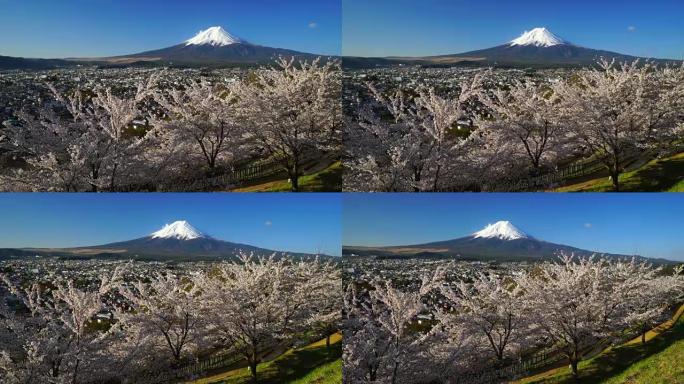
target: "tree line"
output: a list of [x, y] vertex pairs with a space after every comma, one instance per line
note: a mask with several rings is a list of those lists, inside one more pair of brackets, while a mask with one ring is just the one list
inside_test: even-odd
[[181, 84], [160, 86], [165, 77], [165, 72], [158, 72], [139, 82], [136, 88], [119, 95], [110, 88], [78, 89], [63, 92], [48, 84], [52, 97], [35, 107], [27, 106], [17, 113], [19, 119], [0, 133], [0, 147], [8, 154], [24, 161], [24, 166], [0, 174], [0, 189], [8, 191], [102, 191], [137, 185], [153, 191], [162, 183], [191, 176], [213, 176], [232, 169], [237, 165], [265, 159], [277, 161], [289, 177], [293, 191], [298, 191], [298, 179], [304, 173], [303, 164], [326, 153], [339, 151], [341, 123], [341, 71], [339, 62], [333, 60], [302, 62], [280, 58], [274, 67], [255, 70], [243, 79], [232, 82], [188, 81]]
[[591, 158], [599, 161], [609, 176], [615, 191], [620, 189], [619, 175], [627, 168], [622, 159], [628, 154], [649, 149], [662, 154], [681, 143], [684, 126], [684, 66], [660, 66], [646, 62], [620, 63], [602, 60], [594, 67], [572, 71], [567, 77], [548, 81], [514, 80], [507, 84], [497, 82], [491, 69], [479, 71], [470, 80], [461, 82], [458, 90], [447, 95], [440, 95], [433, 89], [420, 88], [415, 90], [382, 90], [368, 83], [369, 97], [358, 99], [354, 108], [346, 117], [344, 136], [348, 170], [344, 188], [351, 191], [425, 191], [486, 189], [488, 185], [540, 175], [582, 158]]
[[[182, 276], [167, 272], [132, 281], [125, 278], [129, 264], [120, 264], [112, 273], [99, 275], [98, 284], [82, 287], [71, 280], [59, 279], [38, 282], [18, 283], [9, 276], [2, 276], [4, 294], [0, 303], [0, 375], [5, 383], [126, 383], [157, 382], [162, 373], [178, 372], [201, 357], [228, 353], [247, 363], [254, 383], [258, 380], [256, 367], [267, 351], [277, 347], [287, 348], [294, 341], [308, 334], [328, 337], [338, 329], [342, 294], [340, 268], [336, 263], [317, 260], [297, 260], [287, 257], [258, 257], [242, 254], [236, 262], [215, 263], [205, 270], [198, 270]], [[179, 374], [176, 380], [183, 380], [183, 375]]]
[[677, 267], [672, 275], [645, 262], [576, 257], [562, 253], [558, 261], [541, 263], [524, 272], [510, 276], [480, 273], [468, 281], [449, 281], [447, 277], [448, 265], [437, 269], [435, 273], [424, 277], [419, 289], [411, 291], [398, 289], [389, 281], [377, 281], [366, 287], [350, 282], [346, 288], [343, 325], [344, 341], [344, 383], [457, 383], [462, 378], [514, 364], [526, 354], [531, 355], [543, 351], [561, 356], [567, 361], [575, 378], [579, 375], [578, 364], [587, 348], [595, 347], [602, 340], [614, 341], [634, 333], [643, 335], [667, 314], [668, 309], [684, 300], [684, 266]]

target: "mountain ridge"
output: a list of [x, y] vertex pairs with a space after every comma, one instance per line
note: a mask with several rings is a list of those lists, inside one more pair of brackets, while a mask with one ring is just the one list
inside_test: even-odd
[[488, 66], [511, 67], [577, 67], [593, 65], [602, 58], [624, 62], [632, 62], [638, 59], [651, 61], [659, 64], [672, 63], [682, 63], [682, 60], [659, 58], [648, 58], [619, 53], [606, 50], [589, 48], [574, 44], [556, 35], [545, 27], [538, 27], [528, 31], [524, 31], [519, 37], [507, 42], [496, 46], [459, 53], [434, 55], [418, 57], [343, 57], [343, 64], [347, 68], [364, 68], [400, 65], [445, 66]]
[[152, 260], [161, 261], [205, 261], [235, 259], [240, 252], [252, 253], [258, 256], [282, 255], [286, 254], [296, 258], [305, 258], [318, 256], [322, 258], [333, 258], [330, 256], [268, 249], [248, 244], [220, 240], [202, 233], [185, 220], [180, 220], [165, 225], [160, 229], [146, 236], [124, 241], [115, 242], [99, 245], [62, 248], [0, 248], [0, 257], [8, 257], [54, 256], [68, 258], [104, 258]]
[[362, 246], [343, 246], [343, 256], [350, 257], [374, 257], [382, 259], [399, 259], [426, 258], [489, 261], [509, 262], [522, 261], [546, 261], [555, 259], [559, 252], [571, 253], [579, 257], [588, 257], [594, 255], [602, 255], [607, 258], [628, 259], [633, 258], [659, 264], [676, 263], [670, 260], [651, 258], [635, 255], [625, 255], [592, 251], [572, 246], [548, 242], [529, 235], [519, 230], [508, 221], [500, 221], [489, 225], [481, 230], [469, 235], [452, 239], [409, 245], [368, 247]]
[[258, 65], [270, 63], [279, 57], [293, 57], [299, 60], [311, 60], [317, 57], [328, 57], [324, 55], [320, 55], [283, 48], [278, 48], [255, 44], [231, 34], [220, 26], [213, 26], [199, 32], [191, 38], [172, 46], [124, 55], [101, 57], [51, 59], [12, 57], [8, 56], [0, 56], [0, 70], [25, 69], [52, 69], [79, 66], [84, 64], [106, 66], [156, 65], [161, 66], [209, 66]]

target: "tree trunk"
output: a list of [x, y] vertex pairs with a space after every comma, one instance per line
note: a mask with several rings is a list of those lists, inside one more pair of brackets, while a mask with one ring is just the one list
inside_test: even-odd
[[75, 366], [73, 370], [73, 374], [71, 382], [73, 384], [77, 384], [77, 379], [78, 371], [80, 363], [80, 358], [79, 360], [77, 357]]
[[118, 163], [115, 163], [112, 172], [110, 182], [110, 191], [113, 191], [114, 189], [115, 182], [116, 178], [116, 174], [118, 166]]
[[572, 373], [573, 381], [577, 383], [579, 379], [578, 374], [578, 363], [580, 359], [580, 356], [578, 351], [578, 347], [576, 344], [572, 347], [572, 351], [571, 353], [567, 355], [569, 360]]
[[331, 334], [328, 334], [326, 338], [326, 347], [328, 350], [330, 346], [330, 342]]
[[579, 381], [578, 380], [578, 362], [576, 358], [572, 358], [574, 359], [571, 359], [570, 363], [572, 371], [572, 376], [575, 382]]
[[294, 192], [298, 192], [299, 190], [299, 168], [296, 162], [295, 163], [288, 167], [287, 169], [289, 178], [290, 178], [291, 187], [291, 191]]
[[646, 334], [648, 330], [646, 325], [645, 323], [642, 327], [641, 336], [642, 344], [645, 344], [646, 342]]
[[619, 155], [618, 151], [614, 151], [613, 158], [613, 162], [612, 179], [613, 187], [615, 192], [619, 192], [619, 182], [620, 166]]
[[375, 382], [377, 378], [376, 375], [376, 370], [371, 367], [369, 369], [369, 381], [371, 382]]
[[298, 176], [294, 175], [296, 176], [291, 176], [291, 186], [292, 192], [298, 192], [299, 190], [299, 183]]
[[253, 384], [258, 382], [257, 375], [257, 354], [255, 349], [249, 362], [250, 372], [252, 379]]
[[620, 191], [619, 186], [619, 176], [620, 172], [616, 169], [612, 171], [611, 172], [611, 179], [613, 185], [613, 189], [615, 192], [619, 192]]
[[397, 373], [399, 365], [398, 362], [395, 361], [394, 365], [393, 370], [391, 381], [392, 384], [396, 384], [397, 380]]

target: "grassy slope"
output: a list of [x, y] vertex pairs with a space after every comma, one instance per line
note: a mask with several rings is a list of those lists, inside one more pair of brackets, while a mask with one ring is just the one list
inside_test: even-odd
[[[339, 160], [322, 171], [300, 177], [299, 181], [300, 185], [301, 192], [328, 192], [341, 191], [342, 179], [342, 166]], [[249, 186], [232, 190], [236, 192], [285, 192], [290, 191], [291, 187], [287, 180], [277, 180], [255, 185]]]
[[290, 384], [338, 384], [342, 382], [342, 360], [340, 357], [339, 359], [323, 365], [312, 371], [303, 378], [290, 382]]
[[[684, 305], [682, 305], [672, 319], [651, 331], [647, 335], [647, 343], [642, 345], [640, 336], [618, 347], [607, 349], [599, 355], [591, 359], [581, 362], [579, 368], [581, 383], [603, 383], [616, 384], [620, 383], [639, 384], [684, 384], [684, 318]], [[548, 383], [573, 383], [569, 367], [553, 369], [518, 381], [515, 384]]]
[[[330, 349], [326, 349], [325, 339], [321, 340], [299, 349], [290, 349], [272, 361], [260, 364], [257, 369], [259, 382], [263, 384], [280, 383], [317, 383], [322, 384], [336, 382], [341, 382], [342, 367], [341, 362], [341, 334], [332, 335]], [[251, 379], [247, 368], [239, 368], [193, 381], [192, 384], [209, 384], [214, 383], [231, 384], [248, 383]], [[328, 380], [329, 375], [337, 376], [338, 381], [321, 381], [321, 374], [324, 380]]]
[[671, 192], [684, 192], [684, 180], [681, 181], [673, 186], [669, 189], [666, 191]]
[[[667, 158], [653, 160], [636, 170], [630, 172], [626, 172], [620, 175], [621, 191], [684, 191], [684, 153], [681, 153]], [[557, 192], [601, 192], [612, 191], [612, 184], [607, 177], [602, 177], [565, 186], [553, 190]]]

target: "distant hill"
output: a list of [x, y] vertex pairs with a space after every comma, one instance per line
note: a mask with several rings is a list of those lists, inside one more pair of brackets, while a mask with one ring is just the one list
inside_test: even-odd
[[[508, 262], [517, 261], [533, 261], [554, 260], [559, 252], [571, 253], [579, 257], [586, 257], [599, 253], [570, 246], [552, 243], [537, 239], [521, 231], [508, 221], [499, 221], [469, 236], [448, 240], [415, 245], [376, 247], [343, 246], [343, 255], [347, 257], [357, 256], [362, 257], [393, 258], [399, 259], [406, 258], [437, 258], [467, 260]], [[630, 259], [634, 256], [614, 254], [601, 254], [606, 257], [613, 258]], [[659, 259], [651, 259], [635, 256], [640, 259], [655, 263], [674, 263], [667, 260]]]
[[[245, 244], [229, 242], [213, 238], [200, 232], [186, 221], [176, 221], [147, 236], [131, 240], [95, 246], [68, 248], [46, 248], [0, 249], [0, 258], [20, 258], [40, 256], [49, 256], [76, 259], [85, 259], [94, 258], [115, 259], [166, 260], [189, 261], [234, 259], [240, 252], [252, 253], [258, 256], [269, 256], [275, 253], [280, 255], [287, 254], [294, 257], [316, 257], [312, 254], [294, 253], [283, 251], [276, 251]], [[331, 258], [322, 254], [320, 258]]]
[[598, 49], [582, 47], [571, 43], [557, 36], [545, 28], [535, 28], [530, 31], [526, 31], [519, 37], [505, 44], [489, 48], [454, 54], [420, 57], [355, 58], [343, 59], [345, 66], [349, 68], [369, 68], [379, 66], [401, 65], [446, 66], [478, 65], [511, 67], [581, 67], [593, 65], [600, 59], [615, 60], [619, 62], [632, 62], [637, 59], [653, 61], [659, 63], [670, 63], [681, 64], [682, 60], [677, 60], [654, 58], [644, 58]]
[[59, 59], [43, 59], [25, 58], [4, 56], [0, 56], [0, 70], [27, 69], [39, 70], [61, 68], [68, 67], [72, 67], [78, 64], [78, 63], [72, 61]]
[[51, 69], [67, 67], [83, 64], [110, 67], [141, 66], [177, 66], [181, 67], [196, 66], [205, 66], [212, 67], [269, 64], [279, 57], [293, 57], [299, 60], [311, 60], [321, 55], [308, 53], [282, 48], [274, 48], [251, 43], [232, 35], [220, 26], [215, 26], [202, 31], [193, 37], [179, 44], [164, 48], [127, 55], [95, 58], [32, 59], [4, 56], [0, 56], [0, 70], [25, 69]]

